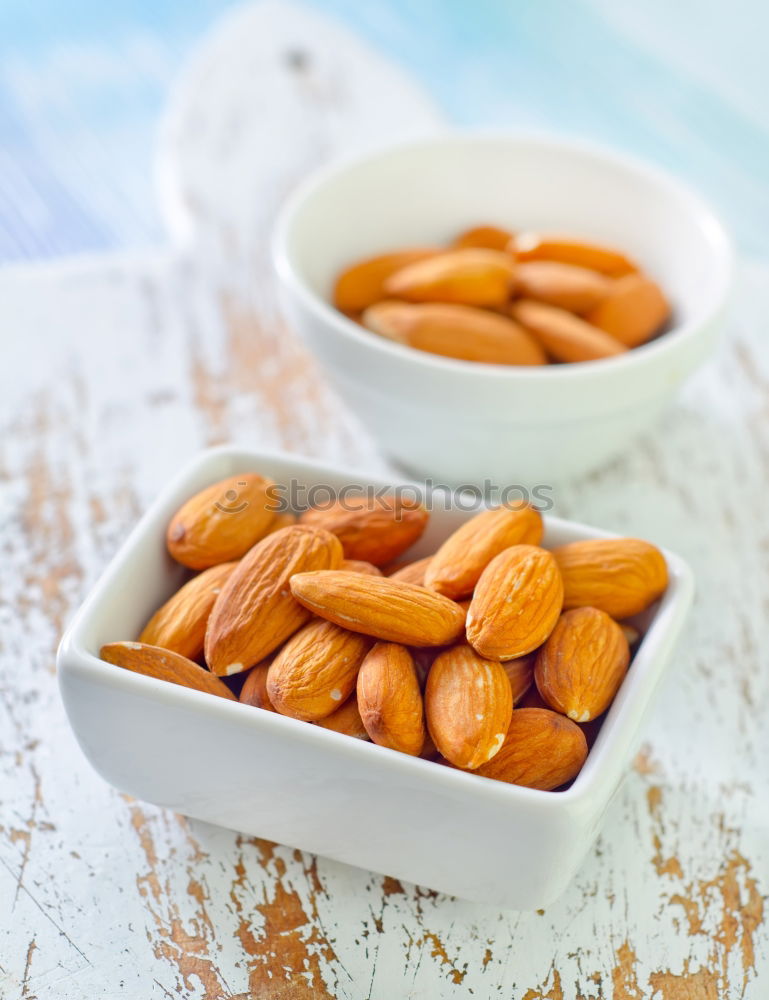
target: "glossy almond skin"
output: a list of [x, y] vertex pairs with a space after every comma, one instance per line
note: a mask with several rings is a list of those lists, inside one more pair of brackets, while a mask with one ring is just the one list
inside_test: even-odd
[[358, 708], [356, 695], [352, 694], [342, 706], [325, 718], [318, 720], [315, 724], [323, 728], [348, 736], [366, 741], [370, 739], [362, 720]]
[[367, 561], [378, 567], [395, 559], [409, 548], [423, 534], [430, 516], [423, 506], [413, 498], [389, 495], [381, 497], [351, 497], [323, 509], [310, 509], [302, 514], [300, 523], [323, 528], [338, 537], [342, 545], [345, 560]]
[[517, 658], [503, 662], [502, 665], [508, 677], [512, 693], [514, 707], [518, 707], [520, 701], [531, 687], [534, 682], [534, 671], [537, 654], [533, 652]]
[[291, 637], [276, 655], [269, 667], [267, 678], [267, 692], [276, 712], [307, 721], [322, 719], [341, 707], [354, 690], [359, 668], [372, 643], [367, 638], [320, 619], [311, 621]]
[[457, 604], [425, 588], [388, 578], [363, 577], [359, 574], [339, 571], [301, 573], [291, 578], [291, 589], [294, 597], [311, 612], [348, 629], [382, 640], [417, 647], [446, 645], [458, 639], [464, 630], [465, 613]]
[[421, 755], [425, 739], [424, 711], [422, 696], [413, 659], [407, 648], [400, 644], [380, 642], [374, 645], [363, 661], [357, 679], [357, 705], [366, 730], [374, 743], [413, 756]]
[[603, 611], [615, 619], [623, 619], [643, 611], [664, 593], [668, 582], [667, 564], [660, 550], [648, 542], [633, 538], [609, 538], [575, 542], [556, 548], [553, 552], [564, 583], [564, 609], [589, 606]]
[[237, 563], [229, 562], [210, 567], [194, 577], [178, 590], [168, 601], [157, 610], [147, 623], [139, 637], [140, 642], [169, 649], [194, 661], [202, 655], [207, 621], [216, 599], [225, 581], [229, 578]]
[[349, 559], [344, 559], [340, 566], [340, 570], [359, 573], [364, 575], [381, 576], [382, 574], [381, 570], [368, 561]]
[[267, 690], [267, 676], [269, 668], [269, 662], [264, 662], [253, 667], [247, 675], [239, 696], [239, 702], [269, 711], [276, 712], [270, 700]]
[[546, 363], [547, 358], [536, 338], [507, 316], [468, 306], [442, 303], [414, 305], [386, 299], [364, 311], [362, 319], [365, 326], [376, 334], [421, 351], [455, 359], [483, 363], [518, 365], [537, 365]]
[[506, 249], [520, 262], [540, 260], [556, 261], [590, 269], [611, 277], [619, 277], [637, 270], [635, 263], [622, 253], [616, 249], [586, 242], [566, 236], [528, 232], [523, 232], [516, 235]]
[[604, 331], [629, 348], [635, 347], [646, 342], [660, 330], [669, 319], [671, 314], [670, 306], [659, 286], [645, 275], [633, 274], [615, 281], [608, 295], [587, 314], [586, 318], [590, 323]]
[[178, 510], [169, 523], [166, 538], [168, 551], [175, 560], [193, 569], [200, 570], [222, 563], [240, 559], [252, 546], [267, 534], [275, 518], [274, 502], [269, 491], [275, 485], [269, 480], [255, 474], [240, 474], [213, 484], [192, 497]]
[[512, 317], [538, 339], [542, 347], [553, 360], [561, 362], [576, 363], [616, 356], [626, 352], [627, 348], [613, 337], [582, 319], [565, 310], [530, 299], [522, 299], [514, 301], [510, 309]]
[[549, 707], [580, 723], [588, 722], [600, 715], [609, 707], [628, 669], [630, 654], [628, 643], [619, 625], [605, 613], [592, 607], [571, 609], [562, 614], [553, 631], [538, 654], [535, 669], [535, 679], [538, 690]]
[[564, 716], [546, 709], [534, 708], [522, 708], [513, 712], [506, 738], [498, 754], [474, 772], [484, 777], [541, 790], [553, 790], [572, 780], [581, 770], [588, 753], [586, 738], [579, 726]]
[[213, 672], [219, 675], [230, 675], [245, 670], [266, 658], [310, 618], [310, 614], [291, 594], [289, 579], [297, 573], [338, 567], [343, 559], [341, 544], [336, 536], [324, 530], [307, 525], [294, 525], [271, 534], [254, 546], [240, 562], [222, 588], [209, 617], [204, 644], [206, 661]]
[[383, 282], [386, 296], [415, 303], [436, 302], [486, 307], [502, 306], [508, 301], [515, 264], [509, 255], [499, 251], [482, 248], [466, 248], [445, 252], [411, 264], [392, 274]]
[[505, 507], [484, 511], [467, 521], [444, 542], [432, 558], [424, 576], [424, 585], [456, 601], [471, 595], [483, 571], [492, 559], [505, 549], [517, 544], [539, 545], [543, 535], [543, 524], [541, 514], [528, 505], [515, 509]]
[[516, 294], [577, 313], [583, 313], [594, 308], [606, 298], [613, 286], [612, 280], [594, 270], [556, 261], [540, 261], [534, 260], [519, 264], [516, 271]]
[[235, 696], [220, 679], [187, 658], [170, 650], [142, 643], [126, 641], [109, 643], [101, 647], [100, 656], [102, 660], [131, 671], [230, 700], [235, 701]]
[[421, 586], [425, 585], [425, 577], [426, 571], [432, 560], [431, 555], [399, 567], [393, 571], [386, 574], [390, 579], [409, 583]]
[[431, 738], [440, 753], [455, 766], [470, 769], [477, 768], [491, 759], [501, 749], [513, 712], [513, 700], [509, 680], [500, 662], [482, 658], [467, 645], [460, 645], [441, 653], [434, 661], [429, 673], [425, 693], [425, 707], [427, 723]]
[[432, 248], [415, 248], [402, 250], [366, 258], [354, 264], [340, 273], [336, 282], [333, 295], [334, 306], [343, 312], [355, 314], [363, 311], [369, 306], [385, 297], [384, 284], [388, 277], [405, 266], [430, 257], [439, 251]]
[[563, 603], [563, 583], [553, 555], [545, 549], [529, 545], [519, 545], [506, 549], [494, 558], [484, 570], [476, 586], [467, 616], [467, 639], [479, 654], [490, 659], [507, 660], [522, 656], [534, 650], [546, 640], [557, 622]]
[[473, 248], [483, 248], [501, 251], [505, 251], [513, 237], [513, 233], [506, 229], [493, 225], [480, 225], [468, 229], [460, 233], [453, 242], [452, 246], [456, 249]]

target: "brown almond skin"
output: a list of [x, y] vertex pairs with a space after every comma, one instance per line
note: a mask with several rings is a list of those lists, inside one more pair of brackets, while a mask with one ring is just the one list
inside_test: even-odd
[[213, 672], [219, 675], [229, 675], [243, 671], [264, 659], [310, 619], [310, 614], [291, 594], [289, 580], [296, 573], [337, 567], [343, 559], [341, 544], [336, 536], [324, 530], [307, 525], [294, 525], [271, 534], [254, 546], [240, 562], [222, 588], [209, 617], [204, 644], [206, 661]]
[[366, 731], [374, 743], [413, 756], [421, 755], [425, 739], [424, 711], [422, 696], [413, 659], [408, 649], [401, 644], [380, 642], [374, 645], [363, 661], [357, 679], [357, 703]]
[[562, 609], [563, 599], [563, 582], [553, 555], [545, 549], [529, 545], [517, 545], [504, 550], [486, 566], [476, 586], [467, 616], [467, 639], [479, 654], [490, 659], [508, 660], [525, 655], [543, 644], [554, 628]]
[[359, 574], [338, 571], [300, 573], [291, 578], [291, 589], [294, 597], [310, 611], [343, 627], [381, 640], [419, 647], [447, 645], [459, 638], [464, 630], [465, 613], [457, 604], [425, 588], [384, 577], [363, 577]]
[[432, 739], [439, 752], [455, 766], [473, 770], [488, 761], [501, 749], [513, 712], [513, 702], [510, 684], [504, 669], [499, 662], [482, 658], [467, 645], [460, 645], [441, 653], [434, 661], [429, 673], [425, 693], [425, 709], [428, 728]]
[[594, 270], [556, 261], [534, 261], [520, 263], [516, 271], [516, 294], [580, 314], [591, 310], [606, 298], [613, 286], [612, 280]]
[[370, 739], [362, 720], [358, 708], [356, 695], [352, 694], [343, 705], [331, 714], [322, 719], [318, 720], [315, 724], [323, 728], [348, 736], [366, 741]]
[[311, 621], [291, 637], [276, 655], [269, 667], [267, 678], [267, 693], [276, 711], [281, 714], [306, 721], [317, 721], [335, 712], [354, 691], [358, 670], [371, 645], [368, 638], [342, 628], [321, 619]]
[[508, 302], [515, 265], [509, 254], [484, 248], [466, 248], [448, 251], [406, 266], [388, 277], [383, 284], [386, 296], [414, 303], [440, 302], [485, 307], [498, 307]]
[[513, 712], [507, 735], [501, 749], [491, 760], [474, 771], [477, 775], [531, 788], [549, 791], [562, 786], [577, 776], [585, 761], [588, 751], [585, 735], [577, 724], [557, 713], [540, 708], [523, 708]]
[[270, 701], [266, 686], [270, 662], [266, 661], [253, 667], [248, 673], [239, 695], [239, 702], [270, 711], [275, 713], [275, 708]]
[[604, 331], [629, 348], [643, 344], [656, 334], [670, 318], [671, 308], [660, 287], [649, 278], [641, 274], [632, 274], [615, 281], [608, 295], [586, 315], [587, 321]]
[[616, 356], [626, 352], [627, 348], [614, 338], [569, 312], [534, 300], [522, 298], [514, 302], [510, 308], [511, 316], [536, 338], [550, 357], [559, 362], [576, 363]]
[[203, 571], [185, 584], [155, 612], [145, 626], [139, 637], [140, 642], [169, 649], [192, 660], [199, 658], [203, 653], [206, 625], [213, 605], [225, 581], [229, 578], [237, 563], [231, 562], [216, 565]]
[[506, 229], [493, 225], [479, 225], [463, 231], [455, 238], [452, 244], [453, 248], [460, 249], [475, 247], [501, 251], [505, 251], [513, 237], [513, 233]]
[[424, 585], [456, 601], [471, 595], [483, 571], [491, 560], [505, 549], [518, 544], [540, 545], [543, 534], [542, 516], [529, 505], [516, 509], [505, 507], [484, 511], [467, 521], [444, 542], [432, 558], [424, 576]]
[[589, 606], [602, 610], [615, 619], [628, 618], [643, 611], [662, 595], [667, 587], [668, 579], [667, 564], [661, 551], [651, 543], [635, 538], [608, 538], [574, 542], [554, 549], [553, 554], [560, 570], [564, 585], [564, 609]]
[[421, 586], [425, 586], [425, 573], [433, 557], [429, 556], [396, 568], [395, 570], [385, 573], [390, 579], [397, 580]]
[[615, 249], [582, 241], [568, 236], [545, 234], [530, 231], [517, 234], [508, 245], [507, 250], [518, 262], [541, 260], [556, 261], [590, 269], [613, 278], [619, 277], [637, 270], [636, 264], [621, 252]]
[[548, 362], [545, 353], [535, 337], [508, 316], [464, 305], [439, 303], [416, 305], [389, 300], [385, 300], [367, 309], [362, 318], [364, 325], [376, 334], [421, 351], [460, 360], [484, 363], [514, 365], [539, 365]]
[[570, 610], [562, 614], [552, 633], [538, 654], [535, 669], [535, 681], [540, 694], [549, 707], [579, 723], [586, 723], [600, 715], [609, 707], [626, 674], [630, 658], [629, 646], [620, 626], [604, 612], [589, 606]]
[[359, 573], [364, 575], [381, 576], [382, 574], [381, 570], [368, 561], [349, 559], [344, 559], [340, 566], [340, 570]]
[[534, 671], [537, 654], [533, 652], [512, 660], [505, 661], [502, 665], [508, 677], [510, 683], [513, 699], [514, 707], [518, 707], [520, 701], [531, 687], [534, 682]]
[[170, 650], [142, 643], [126, 641], [106, 644], [100, 650], [101, 659], [122, 668], [229, 700], [237, 700], [225, 683], [205, 669], [187, 658]]
[[270, 526], [267, 535], [283, 528], [291, 526], [297, 523], [298, 518], [295, 514], [289, 511], [276, 513], [273, 521]]
[[346, 560], [365, 561], [379, 567], [398, 557], [417, 541], [427, 526], [429, 515], [421, 503], [412, 498], [390, 495], [369, 499], [365, 497], [352, 497], [347, 500], [337, 502], [327, 508], [310, 509], [302, 514], [300, 523], [322, 528], [337, 536], [341, 542]]
[[388, 277], [405, 266], [427, 258], [439, 252], [436, 248], [418, 248], [397, 251], [365, 258], [342, 271], [337, 278], [333, 295], [333, 302], [337, 309], [347, 313], [358, 313], [385, 297], [384, 284]]
[[240, 559], [251, 547], [268, 533], [276, 515], [270, 493], [275, 484], [262, 476], [246, 473], [227, 478], [210, 486], [196, 494], [183, 504], [172, 518], [168, 526], [166, 537], [168, 551], [175, 560], [193, 569], [200, 570], [222, 563]]

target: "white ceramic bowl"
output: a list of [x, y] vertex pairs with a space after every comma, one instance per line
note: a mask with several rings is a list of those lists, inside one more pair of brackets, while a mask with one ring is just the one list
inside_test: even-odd
[[[521, 909], [543, 907], [565, 888], [591, 844], [637, 742], [644, 717], [685, 618], [692, 594], [691, 572], [680, 558], [666, 551], [670, 577], [669, 589], [649, 617], [648, 630], [580, 775], [565, 792], [543, 792], [484, 779], [270, 713], [122, 670], [97, 658], [102, 643], [135, 637], [153, 610], [178, 587], [184, 571], [168, 557], [164, 544], [166, 522], [184, 500], [211, 482], [251, 469], [283, 482], [293, 479], [304, 485], [328, 484], [337, 488], [354, 481], [382, 486], [384, 482], [291, 456], [268, 455], [226, 447], [205, 452], [173, 481], [146, 513], [77, 614], [62, 641], [58, 656], [59, 681], [68, 716], [82, 749], [96, 771], [121, 791], [188, 815], [470, 899]], [[435, 509], [426, 535], [413, 550], [415, 557], [429, 552], [471, 512]], [[552, 545], [607, 533], [556, 519], [547, 519], [545, 544]]]
[[[593, 468], [629, 446], [670, 401], [682, 380], [710, 351], [723, 314], [731, 273], [730, 243], [710, 210], [695, 196], [663, 173], [626, 158], [573, 142], [524, 135], [453, 134], [395, 147], [322, 171], [302, 186], [286, 204], [275, 231], [274, 256], [288, 319], [297, 328], [339, 392], [389, 454], [414, 474], [456, 484], [494, 478], [501, 485], [550, 483]], [[517, 367], [478, 364], [437, 357], [379, 338], [337, 312], [329, 303], [334, 278], [342, 267], [366, 255], [409, 245], [444, 244], [466, 226], [489, 221], [511, 228], [569, 232], [617, 246], [632, 255], [666, 289], [675, 309], [675, 328], [649, 344], [616, 358], [573, 365]]]

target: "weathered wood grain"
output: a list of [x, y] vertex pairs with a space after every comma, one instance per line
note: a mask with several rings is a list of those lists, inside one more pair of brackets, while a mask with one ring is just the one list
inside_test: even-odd
[[[119, 796], [90, 771], [70, 735], [56, 689], [52, 660], [60, 629], [150, 498], [174, 470], [203, 445], [224, 440], [285, 448], [373, 469], [386, 467], [354, 419], [344, 411], [277, 314], [265, 238], [280, 194], [310, 166], [371, 127], [369, 103], [348, 96], [378, 74], [384, 121], [428, 119], [400, 76], [388, 91], [386, 69], [346, 34], [289, 9], [272, 36], [253, 11], [221, 33], [203, 88], [191, 80], [170, 122], [164, 158], [169, 172], [177, 154], [178, 204], [187, 206], [185, 250], [153, 259], [85, 261], [37, 272], [0, 273], [0, 309], [9, 346], [2, 364], [0, 459], [0, 996], [74, 1000], [93, 996], [229, 998], [504, 997], [518, 1000], [763, 998], [769, 970], [769, 934], [764, 899], [769, 883], [769, 799], [767, 792], [769, 685], [769, 364], [763, 331], [769, 298], [764, 264], [743, 267], [736, 316], [719, 357], [696, 377], [663, 426], [610, 468], [558, 491], [557, 512], [669, 544], [693, 562], [700, 588], [688, 635], [648, 728], [646, 744], [609, 812], [599, 838], [569, 891], [544, 913], [499, 912], [171, 814]], [[252, 58], [271, 97], [265, 125], [241, 99], [244, 68]], [[225, 135], [240, 152], [222, 188], [212, 189]], [[269, 113], [274, 106], [288, 117], [290, 133]], [[248, 173], [254, 149], [260, 152], [259, 175]], [[263, 135], [280, 151], [268, 159]]]

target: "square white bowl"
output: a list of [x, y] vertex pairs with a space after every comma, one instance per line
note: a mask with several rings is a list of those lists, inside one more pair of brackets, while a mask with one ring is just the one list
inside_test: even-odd
[[[102, 643], [135, 638], [152, 612], [180, 585], [185, 571], [171, 560], [165, 548], [165, 525], [182, 502], [205, 486], [239, 472], [256, 471], [281, 481], [338, 488], [350, 482], [383, 486], [394, 483], [293, 456], [224, 447], [204, 452], [165, 489], [137, 525], [75, 617], [62, 640], [58, 655], [59, 682], [66, 710], [82, 750], [98, 774], [121, 791], [184, 814], [472, 900], [518, 909], [542, 908], [556, 898], [567, 885], [590, 846], [639, 739], [642, 723], [686, 616], [694, 592], [691, 571], [680, 557], [665, 551], [671, 583], [658, 605], [649, 613], [645, 636], [579, 776], [565, 792], [543, 792], [482, 778], [274, 714], [119, 669], [98, 658]], [[474, 511], [434, 509], [427, 532], [412, 550], [414, 558], [426, 554]], [[572, 522], [546, 517], [545, 546], [609, 534]]]

